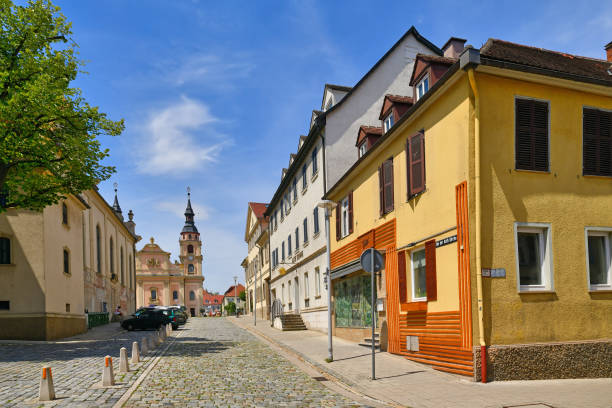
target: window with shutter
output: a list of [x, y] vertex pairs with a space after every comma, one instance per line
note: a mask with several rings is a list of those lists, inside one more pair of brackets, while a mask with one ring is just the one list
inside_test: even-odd
[[389, 158], [388, 160], [383, 163], [383, 183], [384, 209], [385, 213], [391, 212], [394, 208], [393, 198], [393, 158]]
[[583, 108], [583, 175], [612, 176], [612, 112], [589, 108]]
[[436, 244], [435, 240], [430, 240], [425, 243], [425, 251], [426, 287], [427, 299], [428, 301], [437, 300], [437, 288], [436, 265]]
[[538, 171], [549, 171], [549, 136], [548, 132], [549, 106], [548, 102], [517, 98], [515, 101], [515, 169]]
[[339, 201], [336, 206], [336, 239], [338, 242], [341, 238], [341, 204]]
[[407, 160], [407, 165], [408, 199], [415, 195], [425, 191], [425, 161], [424, 134], [420, 132], [408, 139], [406, 148]]
[[406, 303], [407, 301], [406, 263], [406, 255], [405, 251], [400, 251], [402, 252], [398, 252], [398, 269], [399, 295], [399, 299], [400, 303]]
[[384, 213], [384, 195], [383, 191], [384, 191], [383, 170], [382, 166], [381, 165], [378, 169], [379, 181], [379, 214], [382, 216]]
[[349, 234], [353, 232], [353, 192], [351, 191], [348, 195], [348, 229]]

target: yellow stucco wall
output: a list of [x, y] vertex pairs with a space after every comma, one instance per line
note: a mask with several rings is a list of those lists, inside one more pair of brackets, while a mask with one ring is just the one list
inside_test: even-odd
[[[482, 267], [506, 268], [507, 278], [484, 279], [485, 336], [488, 344], [504, 344], [591, 339], [612, 337], [612, 293], [588, 293], [586, 270], [585, 226], [612, 227], [612, 178], [582, 176], [582, 107], [588, 106], [612, 109], [612, 98], [551, 86], [477, 73], [476, 77], [481, 97]], [[550, 101], [550, 173], [538, 173], [514, 170], [514, 96], [523, 96]], [[514, 228], [514, 222], [551, 223], [554, 292], [545, 294], [518, 294], [517, 281]]]
[[[372, 229], [394, 218], [397, 223], [397, 248], [437, 233], [436, 240], [456, 234], [456, 230], [443, 234], [439, 233], [456, 225], [455, 186], [468, 179], [467, 149], [470, 106], [468, 96], [468, 81], [459, 79], [431, 105], [403, 125], [386, 147], [377, 151], [360, 166], [352, 172], [346, 183], [329, 195], [331, 200], [338, 201], [353, 190], [354, 233], [336, 242], [334, 230], [335, 222], [335, 210], [330, 223], [332, 227], [331, 248], [332, 252]], [[458, 310], [457, 243], [452, 243], [436, 250], [438, 300], [429, 302], [428, 311], [432, 312]], [[414, 198], [407, 200], [407, 184], [406, 139], [424, 128], [425, 136], [426, 191]], [[381, 217], [379, 213], [379, 191], [378, 168], [382, 162], [393, 155], [394, 187], [394, 211]], [[407, 255], [407, 287], [410, 301], [411, 283], [410, 251]], [[423, 248], [424, 240], [412, 249], [417, 250]]]

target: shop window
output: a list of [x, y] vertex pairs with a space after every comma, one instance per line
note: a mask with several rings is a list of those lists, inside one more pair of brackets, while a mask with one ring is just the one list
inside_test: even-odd
[[371, 292], [371, 280], [370, 276], [355, 276], [333, 284], [335, 303], [334, 308], [336, 323], [336, 327], [359, 327], [357, 328], [371, 327], [372, 319]]
[[611, 238], [612, 229], [587, 229], [587, 269], [589, 285], [589, 290], [608, 290], [612, 289], [612, 274], [610, 236]]
[[522, 292], [533, 291], [552, 290], [552, 263], [550, 230], [550, 226], [546, 224], [537, 224], [515, 223], [516, 243], [516, 248], [518, 284], [518, 290]]
[[426, 252], [424, 248], [423, 249], [414, 251], [411, 254], [412, 282], [412, 301], [427, 301], [427, 287], [426, 264]]

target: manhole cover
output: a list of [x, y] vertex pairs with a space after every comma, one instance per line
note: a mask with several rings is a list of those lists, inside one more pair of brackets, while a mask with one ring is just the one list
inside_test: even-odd
[[319, 381], [327, 381], [329, 380], [325, 377], [321, 376], [317, 377], [312, 377], [314, 380]]

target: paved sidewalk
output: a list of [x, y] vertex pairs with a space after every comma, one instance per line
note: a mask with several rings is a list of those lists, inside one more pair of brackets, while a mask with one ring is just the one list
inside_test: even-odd
[[612, 408], [612, 379], [547, 380], [529, 381], [494, 382], [486, 384], [476, 383], [465, 377], [445, 373], [434, 370], [428, 366], [412, 362], [402, 357], [384, 352], [376, 352], [376, 381], [371, 381], [371, 353], [369, 349], [348, 341], [334, 337], [334, 362], [328, 364], [324, 361], [327, 356], [327, 335], [316, 331], [283, 332], [271, 327], [268, 321], [259, 321], [255, 327], [251, 316], [244, 316], [240, 318], [228, 318], [232, 323], [256, 333], [294, 353], [323, 371], [328, 373], [358, 392], [387, 403], [413, 407], [464, 407], [468, 408], [485, 407], [502, 407], [543, 408], [547, 407], [562, 408]]

